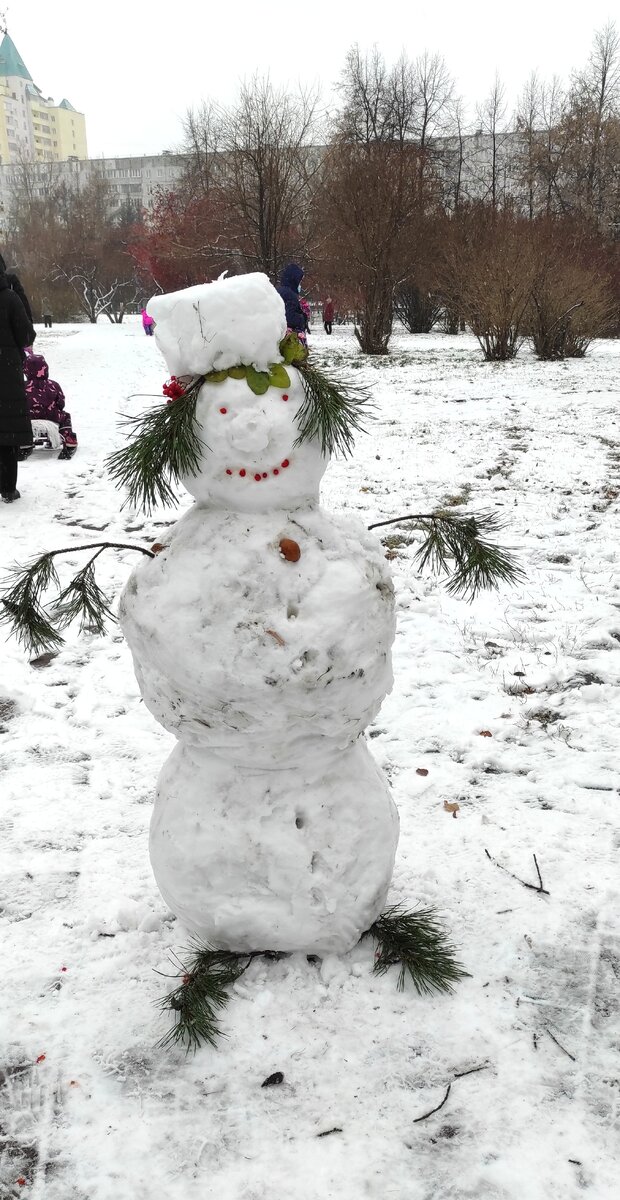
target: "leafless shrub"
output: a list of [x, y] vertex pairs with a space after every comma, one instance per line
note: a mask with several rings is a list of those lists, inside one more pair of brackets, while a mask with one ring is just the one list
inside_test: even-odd
[[415, 262], [417, 242], [416, 229], [419, 221], [425, 184], [420, 175], [420, 152], [415, 145], [377, 142], [367, 145], [338, 142], [330, 148], [325, 169], [324, 210], [329, 223], [328, 241], [324, 253], [329, 257], [334, 275], [350, 279], [357, 286], [359, 298], [359, 324], [356, 328], [356, 335], [363, 353], [378, 355], [387, 353], [392, 326], [394, 291], [411, 273]]
[[600, 240], [580, 218], [560, 220], [552, 218], [535, 221], [532, 226], [532, 238], [538, 262], [535, 278], [533, 282], [529, 323], [535, 351], [539, 358], [550, 361], [583, 356], [593, 338], [614, 333], [617, 316], [609, 269], [610, 258]]
[[398, 287], [394, 296], [394, 313], [411, 334], [430, 332], [442, 312], [442, 302], [439, 296], [412, 283], [405, 283]]
[[489, 210], [481, 206], [477, 206], [460, 215], [444, 250], [443, 262], [444, 292], [450, 309], [463, 315], [479, 342], [487, 361], [506, 361], [515, 356], [527, 332], [527, 319], [536, 267], [536, 262], [526, 222], [515, 218], [510, 212]]

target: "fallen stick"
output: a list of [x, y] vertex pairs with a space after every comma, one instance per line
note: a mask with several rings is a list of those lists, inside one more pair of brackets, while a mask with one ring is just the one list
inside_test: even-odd
[[569, 1052], [558, 1040], [553, 1034], [547, 1026], [545, 1031], [551, 1039], [558, 1047], [565, 1054], [574, 1062], [576, 1062], [576, 1057]]
[[440, 1104], [428, 1112], [419, 1117], [414, 1119], [413, 1123], [417, 1123], [425, 1120], [440, 1110], [445, 1104], [450, 1094], [452, 1084], [450, 1083], [447, 1087], [445, 1094]]
[[539, 885], [535, 885], [527, 882], [517, 876], [492, 857], [489, 851], [485, 848], [485, 854], [490, 861], [509, 876], [529, 890], [533, 890], [539, 894], [550, 895], [550, 892], [544, 888], [542, 879], [536, 856], [537, 855], [533, 855], [534, 860], [539, 880]]
[[455, 1081], [457, 1079], [463, 1078], [474, 1073], [480, 1072], [488, 1068], [490, 1064], [486, 1063], [476, 1067], [471, 1068], [466, 1071], [456, 1074], [454, 1077]]
[[413, 1123], [417, 1123], [422, 1121], [433, 1115], [441, 1109], [445, 1104], [449, 1097], [452, 1085], [456, 1080], [481, 1071], [488, 1069], [490, 1063], [485, 1063], [481, 1065], [456, 1074], [448, 1085], [444, 1097], [438, 1106], [418, 1118], [414, 1118]]

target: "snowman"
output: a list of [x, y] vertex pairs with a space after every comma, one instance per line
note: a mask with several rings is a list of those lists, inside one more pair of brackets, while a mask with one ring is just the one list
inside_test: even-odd
[[[194, 426], [201, 442], [197, 466], [181, 480], [196, 502], [171, 529], [154, 558], [144, 560], [131, 574], [120, 603], [120, 621], [131, 651], [142, 696], [153, 715], [178, 740], [159, 777], [150, 838], [151, 865], [163, 897], [182, 924], [212, 947], [240, 951], [348, 952], [382, 912], [391, 878], [398, 835], [398, 817], [385, 780], [369, 752], [364, 733], [392, 685], [391, 648], [395, 630], [393, 589], [381, 544], [354, 519], [337, 517], [320, 507], [318, 490], [329, 459], [318, 436], [297, 440], [308, 396], [298, 369], [282, 370], [280, 346], [287, 332], [283, 302], [264, 274], [249, 274], [153, 298], [147, 309], [156, 322], [155, 337], [173, 377], [207, 377], [197, 396]], [[271, 372], [271, 383], [254, 389], [249, 384]]]

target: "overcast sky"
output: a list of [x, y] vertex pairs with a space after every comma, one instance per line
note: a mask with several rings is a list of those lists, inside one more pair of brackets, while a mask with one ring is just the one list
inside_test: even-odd
[[328, 99], [350, 45], [357, 40], [363, 49], [377, 43], [389, 61], [404, 49], [412, 58], [425, 49], [444, 56], [474, 120], [475, 104], [487, 94], [497, 68], [513, 101], [527, 75], [536, 67], [543, 76], [566, 76], [586, 59], [594, 31], [614, 15], [612, 0], [514, 0], [427, 0], [426, 8], [413, 0], [317, 0], [289, 5], [266, 0], [102, 0], [96, 5], [85, 0], [8, 0], [8, 29], [38, 87], [57, 101], [66, 96], [86, 117], [90, 156], [154, 153], [179, 147], [181, 119], [188, 106], [209, 95], [225, 102], [233, 99], [239, 79], [268, 70], [276, 84], [319, 83]]

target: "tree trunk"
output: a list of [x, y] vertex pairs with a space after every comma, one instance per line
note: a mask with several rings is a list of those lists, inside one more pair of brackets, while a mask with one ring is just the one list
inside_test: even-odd
[[366, 290], [364, 307], [359, 328], [355, 327], [355, 335], [363, 352], [370, 355], [386, 355], [388, 351], [389, 341], [392, 330], [393, 312], [393, 289], [390, 279], [374, 277]]

